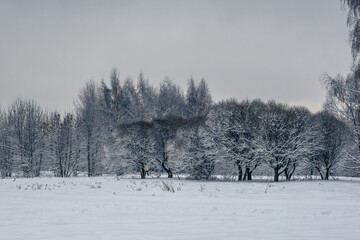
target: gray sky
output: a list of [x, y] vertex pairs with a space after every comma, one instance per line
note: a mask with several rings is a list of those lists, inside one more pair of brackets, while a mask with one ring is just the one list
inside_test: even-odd
[[87, 80], [92, 79], [99, 82], [103, 78], [108, 81], [112, 67], [117, 67], [123, 80], [127, 75], [136, 79], [139, 72], [143, 71], [153, 85], [157, 85], [167, 76], [184, 88], [191, 75], [197, 80], [204, 77], [208, 83], [215, 100], [233, 97], [240, 99], [251, 98], [274, 99], [285, 103], [308, 106], [312, 111], [320, 110], [324, 100], [325, 92], [318, 78], [325, 72], [334, 75], [338, 73], [347, 74], [351, 64], [351, 57], [346, 24], [346, 13], [340, 9], [340, 0], [268, 0], [220, 1], [156, 1], [0, 1], [0, 105], [5, 106], [18, 97], [33, 98], [44, 107], [55, 108], [63, 111], [72, 109], [77, 93]]

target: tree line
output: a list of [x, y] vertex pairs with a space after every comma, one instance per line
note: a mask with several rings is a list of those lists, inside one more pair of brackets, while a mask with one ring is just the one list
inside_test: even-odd
[[[115, 68], [111, 74], [109, 85], [103, 80], [99, 85], [90, 80], [79, 92], [74, 111], [61, 114], [55, 111], [45, 111], [33, 100], [17, 99], [5, 109], [0, 110], [0, 170], [2, 178], [17, 175], [28, 177], [38, 177], [42, 171], [53, 172], [55, 176], [64, 177], [75, 176], [84, 171], [89, 177], [104, 174], [139, 174], [143, 179], [149, 174], [158, 175], [164, 172], [170, 179], [176, 174], [184, 174], [194, 179], [209, 180], [215, 175], [235, 177], [239, 180], [251, 180], [253, 173], [260, 169], [259, 174], [272, 173], [276, 182], [282, 174], [289, 181], [295, 173], [310, 174], [318, 173], [326, 181], [334, 168], [342, 174], [349, 174], [348, 169], [355, 166], [349, 159], [354, 156], [355, 149], [354, 130], [333, 111], [326, 110], [313, 114], [304, 107], [294, 107], [273, 101], [265, 102], [258, 99], [241, 101], [230, 99], [214, 103], [205, 80], [196, 83], [193, 79], [189, 79], [186, 93], [169, 79], [165, 79], [157, 89], [151, 85], [141, 72], [136, 82], [129, 78], [121, 81]], [[329, 94], [328, 102], [329, 110], [334, 96]]]

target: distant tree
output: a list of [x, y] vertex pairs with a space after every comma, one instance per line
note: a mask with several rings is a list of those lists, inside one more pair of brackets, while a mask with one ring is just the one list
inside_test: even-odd
[[44, 114], [41, 108], [32, 100], [27, 100], [17, 99], [11, 105], [8, 112], [8, 117], [12, 136], [14, 140], [14, 161], [15, 161], [25, 177], [36, 177], [40, 175], [41, 167], [42, 167], [45, 147], [44, 140]]
[[[263, 160], [268, 166], [274, 170], [274, 180], [275, 182], [279, 181], [279, 176], [286, 171], [293, 173], [294, 169], [288, 168], [293, 164], [293, 168], [296, 168], [296, 159], [304, 158], [310, 154], [313, 135], [309, 127], [309, 118], [302, 114], [298, 118], [296, 115], [298, 110], [291, 108], [284, 104], [281, 104], [271, 101], [268, 102], [263, 116], [263, 120], [261, 126], [261, 148], [259, 149], [263, 154]], [[288, 180], [290, 179], [288, 175]]]
[[[187, 157], [191, 167], [191, 175], [196, 179], [203, 179], [208, 180], [215, 167], [215, 162], [214, 155], [208, 145], [212, 145], [212, 137], [211, 132], [208, 131], [209, 127], [204, 128], [206, 123], [212, 125], [212, 121], [203, 121], [203, 124], [194, 124], [189, 130], [187, 134], [188, 142], [186, 149], [187, 153]], [[186, 104], [185, 117], [191, 121], [191, 119], [203, 119], [205, 120], [212, 106], [212, 98], [205, 80], [202, 79], [197, 86], [192, 77], [188, 82], [188, 85], [186, 97]]]
[[11, 125], [9, 124], [8, 117], [5, 111], [0, 108], [0, 176], [3, 178], [7, 177], [11, 177], [12, 173], [13, 163], [13, 150], [14, 140], [11, 135]]
[[157, 111], [156, 118], [159, 119], [165, 119], [168, 117], [182, 117], [184, 116], [185, 108], [185, 100], [184, 95], [180, 88], [171, 81], [170, 79], [166, 78], [160, 85], [160, 89], [158, 98], [157, 107]]
[[240, 105], [237, 100], [233, 99], [229, 99], [231, 100], [222, 101], [214, 106], [213, 111], [217, 111], [217, 117], [221, 122], [221, 129], [218, 133], [220, 137], [219, 144], [224, 145], [224, 149], [225, 161], [221, 164], [225, 164], [226, 160], [231, 162], [231, 164], [237, 168], [238, 181], [241, 181], [243, 178], [244, 159], [242, 151], [238, 148], [242, 146], [242, 142], [240, 143], [243, 139], [241, 136], [241, 129], [243, 129], [243, 123], [240, 118], [242, 117], [240, 109]]
[[242, 139], [242, 144], [241, 148], [244, 158], [245, 174], [244, 172], [243, 180], [252, 180], [252, 174], [258, 166], [259, 167], [262, 163], [262, 152], [258, 150], [260, 150], [262, 145], [261, 136], [261, 129], [263, 118], [263, 114], [266, 108], [266, 106], [261, 100], [257, 99], [250, 102], [248, 101], [242, 101], [241, 104], [242, 108], [242, 112], [240, 118], [243, 124], [241, 135]]
[[314, 167], [319, 173], [319, 174], [323, 180], [329, 180], [329, 176], [330, 172], [341, 160], [344, 155], [345, 146], [349, 144], [349, 134], [347, 126], [343, 122], [339, 120], [334, 116], [327, 112], [318, 112], [314, 117], [314, 120], [316, 125], [317, 131], [317, 140], [316, 138], [317, 151], [315, 151], [311, 159], [311, 162]]
[[[173, 178], [174, 168], [178, 166], [170, 158], [170, 146], [178, 135], [176, 134], [182, 130], [191, 128], [195, 125], [201, 124], [205, 119], [200, 118], [192, 119], [191, 121], [187, 119], [179, 117], [170, 117], [170, 116], [164, 119], [155, 119], [150, 122], [144, 121], [120, 125], [119, 130], [120, 135], [117, 144], [123, 145], [124, 150], [120, 150], [127, 153], [125, 157], [121, 154], [123, 159], [128, 159], [132, 160], [126, 162], [130, 164], [130, 167], [124, 167], [124, 163], [120, 163], [120, 169], [132, 169], [133, 172], [136, 169], [140, 169], [139, 166], [147, 166], [151, 169], [156, 171], [159, 169], [153, 164], [157, 162], [159, 167], [168, 174], [168, 178]], [[135, 149], [141, 149], [138, 153]]]
[[93, 81], [89, 81], [83, 89], [79, 92], [78, 99], [76, 103], [76, 111], [78, 122], [79, 120], [78, 126], [81, 136], [83, 144], [85, 149], [81, 152], [87, 156], [85, 156], [87, 164], [87, 172], [89, 177], [97, 175], [102, 172], [102, 159], [104, 156], [104, 142], [103, 119], [100, 111], [99, 96], [97, 89]]
[[113, 69], [111, 73], [110, 80], [110, 87], [108, 87], [104, 80], [101, 81], [101, 85], [100, 90], [101, 93], [100, 98], [100, 109], [102, 113], [107, 121], [107, 123], [111, 129], [114, 129], [118, 123], [119, 119], [121, 116], [121, 97], [122, 99], [121, 91], [121, 87], [117, 69]]
[[218, 133], [219, 133], [220, 119], [217, 118], [217, 112], [209, 110], [208, 114], [201, 119], [198, 123], [190, 127], [185, 131], [186, 135], [186, 146], [184, 155], [186, 158], [185, 162], [188, 167], [188, 171], [191, 177], [195, 179], [202, 180], [209, 180], [214, 172], [216, 167], [222, 158], [222, 148], [219, 144], [220, 139]]
[[130, 78], [129, 78], [124, 81], [124, 83], [122, 87], [122, 98], [121, 105], [122, 113], [120, 117], [120, 122], [133, 122], [140, 121], [141, 119], [141, 115], [140, 113], [141, 111], [139, 99], [136, 89], [133, 82]]
[[225, 159], [236, 167], [237, 177], [239, 181], [244, 180], [252, 180], [252, 172], [261, 164], [260, 157], [259, 145], [261, 142], [260, 128], [261, 114], [263, 113], [265, 104], [258, 100], [250, 101], [246, 100], [239, 103], [236, 99], [229, 99], [231, 100], [222, 101], [214, 107], [219, 114], [217, 117], [220, 122], [221, 128], [217, 134], [219, 137], [219, 144], [223, 145]]
[[[118, 124], [129, 123], [135, 121], [139, 121], [141, 110], [141, 105], [137, 89], [136, 89], [132, 80], [128, 78], [121, 84], [117, 70], [113, 69], [111, 73], [110, 82], [110, 87], [106, 84], [104, 80], [101, 82], [99, 98], [99, 109], [103, 114], [109, 121], [110, 126], [115, 129]], [[146, 82], [141, 73], [139, 78], [142, 84], [146, 85]]]
[[360, 99], [360, 65], [353, 68], [352, 73], [345, 78], [339, 75], [334, 78], [327, 75], [323, 76], [323, 80], [327, 88], [327, 92], [325, 108], [330, 112], [347, 124], [352, 134], [353, 138], [352, 137], [353, 142], [357, 148], [356, 153], [348, 156], [356, 166], [360, 167]]
[[100, 109], [108, 126], [109, 132], [112, 132], [118, 125], [132, 123], [132, 122], [149, 121], [156, 117], [157, 111], [158, 97], [156, 91], [145, 78], [143, 73], [140, 73], [138, 79], [136, 88], [133, 81], [128, 77], [121, 85], [117, 70], [113, 69], [110, 80], [110, 88], [103, 80], [100, 89]]
[[288, 105], [278, 104], [274, 102], [269, 102], [266, 107], [266, 111], [263, 116], [263, 122], [261, 130], [262, 134], [262, 150], [264, 153], [263, 159], [268, 166], [274, 170], [274, 180], [275, 182], [279, 181], [279, 177], [285, 170], [288, 166], [290, 162], [290, 158], [286, 154], [286, 145], [289, 140], [290, 136], [291, 125], [288, 112]]
[[360, 45], [360, 0], [341, 0], [342, 6], [344, 9], [348, 8], [347, 25], [351, 29], [349, 35], [352, 55], [353, 57], [353, 65], [350, 73], [345, 77], [338, 75], [335, 77], [330, 77], [327, 73], [321, 78], [325, 84], [327, 89], [326, 106], [326, 110], [334, 114], [339, 119], [346, 123], [352, 133], [353, 144], [356, 146], [356, 150], [347, 151], [348, 158], [351, 160], [346, 163], [353, 168], [360, 168], [360, 88], [360, 65], [359, 61]]
[[189, 172], [191, 177], [197, 180], [209, 180], [215, 168], [216, 155], [213, 152], [214, 148], [214, 144], [211, 138], [211, 135], [208, 135], [205, 129], [200, 126], [196, 132], [192, 131], [188, 136], [189, 140], [187, 148], [188, 160]]
[[[159, 101], [157, 92], [149, 83], [148, 79], [145, 79], [144, 74], [141, 72], [138, 77], [137, 87], [138, 103], [138, 109], [137, 107], [138, 115], [138, 120], [141, 121], [150, 121], [156, 117], [158, 101]], [[169, 99], [162, 99], [162, 101], [166, 101]]]
[[310, 111], [304, 107], [292, 107], [288, 110], [290, 111], [289, 120], [292, 123], [291, 128], [291, 141], [289, 141], [286, 147], [288, 148], [290, 154], [288, 155], [289, 163], [284, 172], [286, 180], [290, 181], [295, 171], [299, 165], [306, 162], [314, 152], [316, 152], [318, 148], [317, 144], [314, 140], [318, 138], [318, 133], [314, 125], [312, 124]]
[[160, 89], [159, 94], [157, 98], [156, 108], [156, 115], [152, 122], [151, 128], [151, 132], [154, 143], [153, 153], [156, 160], [164, 171], [168, 174], [168, 178], [173, 178], [173, 171], [169, 163], [169, 152], [168, 146], [170, 142], [174, 139], [179, 129], [185, 124], [186, 124], [183, 118], [185, 109], [185, 101], [184, 96], [179, 87], [172, 82], [166, 78], [160, 85]]
[[76, 120], [72, 114], [67, 112], [62, 118], [58, 112], [51, 113], [47, 124], [46, 139], [48, 151], [48, 157], [52, 159], [52, 163], [55, 167], [55, 175], [61, 177], [69, 177], [72, 175], [76, 175], [80, 157], [81, 146], [79, 133], [77, 131], [76, 124]]
[[119, 140], [119, 146], [122, 150], [120, 154], [122, 162], [119, 163], [123, 169], [127, 172], [139, 172], [142, 179], [146, 178], [146, 173], [153, 167], [154, 163], [153, 157], [152, 155], [153, 143], [150, 132], [151, 124], [144, 122], [138, 122], [120, 126], [119, 131], [121, 137]]
[[212, 105], [212, 100], [210, 92], [208, 87], [207, 84], [204, 79], [201, 80], [197, 87], [193, 78], [192, 78], [188, 81], [188, 85], [186, 97], [186, 116], [187, 118], [191, 118], [201, 116], [206, 116], [210, 109]]
[[176, 118], [170, 119], [172, 118], [167, 118], [166, 120], [160, 119], [154, 121], [152, 126], [151, 131], [153, 138], [154, 146], [153, 153], [156, 160], [160, 165], [164, 171], [168, 174], [168, 178], [173, 178], [173, 170], [169, 163], [169, 152], [168, 146], [170, 141], [174, 139], [178, 130], [180, 126]]
[[[141, 72], [138, 78], [137, 87], [135, 88], [131, 80], [127, 79], [121, 86], [118, 76], [117, 71], [113, 70], [111, 77], [111, 85], [109, 88], [103, 81], [101, 89], [103, 105], [106, 118], [114, 117], [116, 123], [114, 126], [122, 131], [123, 126], [136, 126], [143, 122], [147, 122], [150, 128], [145, 131], [140, 131], [132, 137], [135, 138], [142, 132], [150, 135], [148, 137], [152, 139], [153, 145], [157, 146], [156, 151], [152, 151], [163, 170], [167, 172], [169, 177], [172, 177], [171, 170], [168, 165], [168, 157], [166, 149], [169, 141], [175, 137], [178, 127], [176, 121], [165, 121], [168, 119], [177, 119], [183, 117], [185, 109], [185, 101], [184, 96], [179, 87], [174, 84], [167, 78], [161, 83], [159, 93], [150, 85]], [[113, 139], [107, 143], [118, 145], [124, 142], [115, 135], [111, 135]], [[115, 147], [108, 145], [108, 149]], [[123, 137], [125, 135], [119, 134]]]

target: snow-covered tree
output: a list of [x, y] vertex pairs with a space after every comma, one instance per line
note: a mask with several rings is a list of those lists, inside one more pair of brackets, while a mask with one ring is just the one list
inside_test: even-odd
[[179, 125], [177, 117], [172, 119], [168, 118], [166, 119], [158, 119], [154, 121], [151, 130], [151, 132], [153, 139], [154, 146], [153, 151], [154, 156], [156, 160], [164, 171], [168, 174], [168, 178], [173, 178], [173, 169], [169, 161], [169, 147], [170, 141], [174, 139], [176, 135]]
[[179, 118], [184, 116], [185, 108], [185, 100], [184, 95], [180, 88], [171, 81], [171, 80], [167, 78], [160, 84], [159, 97], [158, 95], [157, 107], [157, 111], [156, 118], [159, 119], [165, 119], [169, 117], [173, 118], [175, 117]]
[[86, 159], [87, 171], [89, 177], [101, 174], [103, 166], [102, 164], [102, 160], [104, 156], [104, 138], [105, 138], [104, 134], [103, 117], [100, 110], [101, 108], [99, 102], [99, 95], [95, 84], [93, 81], [89, 81], [83, 89], [79, 92], [78, 99], [76, 103], [76, 114], [78, 122], [78, 128], [80, 132], [81, 136], [82, 145], [84, 146], [84, 151], [80, 151]]
[[[186, 139], [187, 139], [186, 144], [185, 153], [184, 153], [187, 158], [186, 162], [189, 167], [189, 171], [190, 175], [195, 179], [205, 180], [209, 180], [216, 169], [222, 162], [223, 156], [223, 149], [221, 144], [219, 144], [220, 139], [219, 135], [220, 129], [221, 131], [220, 124], [221, 119], [217, 118], [217, 111], [210, 110], [207, 114], [206, 118], [199, 118], [198, 123], [194, 122], [192, 127], [188, 128]], [[221, 166], [219, 170], [222, 170]]]
[[307, 108], [303, 107], [290, 107], [289, 112], [290, 122], [292, 123], [291, 128], [291, 140], [287, 143], [289, 163], [284, 172], [286, 180], [290, 180], [298, 167], [302, 164], [306, 166], [305, 164], [312, 154], [317, 151], [316, 138], [318, 137], [316, 129], [311, 119], [311, 113]]
[[334, 114], [338, 118], [347, 124], [351, 132], [353, 137], [352, 139], [357, 148], [355, 155], [351, 156], [350, 159], [353, 160], [353, 164], [359, 168], [360, 168], [360, 64], [359, 64], [353, 68], [352, 73], [345, 78], [339, 75], [334, 78], [327, 75], [325, 75], [324, 79], [327, 89], [326, 106], [325, 104], [326, 110]]
[[76, 120], [73, 114], [69, 113], [65, 114], [62, 118], [58, 112], [51, 113], [47, 122], [46, 134], [47, 150], [47, 157], [51, 160], [52, 164], [51, 164], [56, 176], [63, 177], [69, 177], [72, 175], [76, 175], [78, 170], [78, 166], [80, 161], [81, 143], [79, 134], [76, 127]]
[[322, 111], [314, 115], [314, 119], [316, 126], [317, 133], [316, 144], [317, 149], [314, 152], [310, 160], [315, 169], [316, 169], [323, 180], [329, 180], [329, 175], [332, 169], [337, 166], [340, 162], [342, 158], [347, 157], [345, 153], [346, 147], [349, 143], [349, 139], [350, 133], [347, 128], [346, 124], [339, 120], [334, 116], [327, 112]]
[[149, 80], [145, 78], [143, 73], [141, 72], [138, 77], [137, 88], [138, 101], [137, 105], [138, 105], [137, 111], [138, 121], [150, 121], [156, 117], [157, 108], [158, 100], [158, 95], [156, 90], [149, 84]]
[[[311, 131], [310, 118], [305, 116], [310, 115], [303, 109], [291, 108], [284, 104], [275, 103], [274, 101], [271, 101], [266, 104], [266, 110], [262, 116], [261, 132], [261, 146], [259, 150], [263, 153], [263, 160], [268, 166], [274, 170], [274, 181], [279, 181], [279, 177], [283, 172], [287, 171], [292, 174], [296, 166], [296, 162], [298, 159], [305, 158], [310, 154], [312, 141], [314, 137], [313, 131]], [[289, 169], [290, 165], [294, 165], [292, 169]], [[296, 116], [300, 114], [300, 118]]]
[[200, 116], [206, 116], [210, 109], [212, 105], [212, 100], [210, 92], [208, 87], [207, 84], [204, 79], [201, 80], [197, 86], [193, 78], [192, 78], [188, 81], [188, 85], [186, 97], [186, 117], [188, 118], [192, 118]]
[[107, 85], [104, 80], [101, 82], [99, 98], [99, 109], [106, 118], [112, 128], [115, 129], [118, 124], [130, 123], [133, 122], [140, 121], [142, 117], [143, 110], [143, 103], [139, 97], [149, 97], [146, 95], [140, 95], [141, 90], [143, 94], [147, 94], [149, 90], [148, 85], [141, 72], [139, 79], [139, 86], [140, 90], [135, 87], [132, 79], [128, 78], [121, 84], [118, 73], [116, 69], [113, 69], [111, 74], [110, 81], [110, 86]]
[[9, 177], [12, 175], [13, 161], [13, 153], [14, 149], [13, 148], [14, 138], [12, 138], [11, 133], [11, 125], [9, 124], [8, 117], [5, 111], [0, 108], [0, 177], [5, 178], [5, 177]]
[[240, 102], [234, 99], [229, 99], [231, 100], [222, 101], [214, 107], [215, 111], [218, 112], [217, 117], [216, 117], [220, 123], [220, 129], [217, 134], [219, 139], [217, 143], [223, 146], [223, 155], [225, 156], [223, 164], [229, 164], [236, 168], [235, 172], [239, 181], [244, 180], [252, 180], [252, 172], [260, 165], [261, 161], [259, 146], [261, 142], [260, 137], [260, 129], [261, 115], [266, 105], [259, 100], [249, 101], [248, 100]]
[[201, 80], [197, 87], [195, 81], [191, 78], [188, 83], [186, 99], [186, 106], [185, 117], [190, 121], [194, 122], [187, 132], [187, 143], [185, 151], [186, 161], [190, 166], [190, 175], [196, 179], [203, 179], [208, 180], [215, 168], [215, 159], [210, 147], [213, 143], [212, 133], [211, 135], [209, 131], [209, 126], [205, 126], [205, 124], [212, 125], [211, 121], [206, 122], [206, 118], [212, 106], [212, 98], [205, 80]]
[[18, 99], [10, 105], [8, 112], [8, 116], [13, 142], [13, 146], [14, 152], [13, 156], [17, 166], [23, 173], [24, 177], [34, 177], [39, 176], [44, 158], [45, 145], [44, 140], [44, 114], [41, 108], [36, 104], [34, 100], [26, 100]]
[[357, 59], [360, 51], [360, 0], [341, 0], [342, 3], [345, 8], [345, 5], [348, 6], [349, 12], [348, 10], [347, 25], [351, 28], [350, 35], [350, 41], [353, 58], [355, 60]]
[[138, 122], [124, 125], [119, 129], [120, 137], [118, 140], [119, 148], [121, 149], [119, 161], [120, 168], [127, 172], [133, 173], [137, 172], [140, 173], [141, 178], [146, 178], [146, 173], [154, 167], [154, 159], [152, 155], [153, 143], [150, 132], [151, 124], [144, 122]]
[[156, 160], [159, 164], [162, 170], [163, 170], [167, 173], [169, 178], [173, 178], [174, 165], [171, 164], [171, 160], [169, 158], [169, 146], [170, 142], [174, 139], [178, 131], [186, 122], [184, 118], [183, 119], [185, 108], [185, 101], [184, 96], [180, 88], [168, 79], [166, 78], [160, 85], [160, 89], [159, 94], [157, 98], [156, 109], [156, 115], [152, 122], [151, 127], [151, 132], [154, 144], [153, 153]]

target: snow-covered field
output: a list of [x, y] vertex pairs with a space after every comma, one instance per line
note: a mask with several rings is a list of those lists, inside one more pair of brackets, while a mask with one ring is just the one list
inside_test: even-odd
[[[238, 183], [234, 182], [204, 182], [183, 180], [151, 179], [117, 179], [113, 177], [104, 177], [90, 178], [81, 177], [68, 179], [50, 178], [18, 179], [0, 179], [0, 239], [8, 240], [13, 239], [134, 239], [274, 239], [338, 239], [360, 239], [360, 181], [310, 181], [273, 183], [259, 182]], [[168, 183], [172, 186], [175, 192], [165, 190]]]

